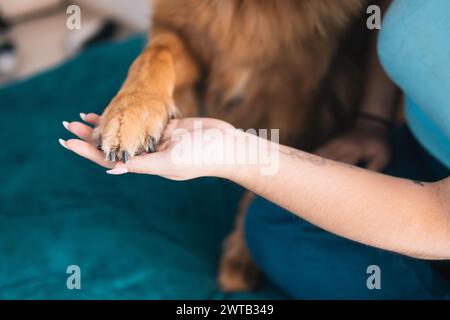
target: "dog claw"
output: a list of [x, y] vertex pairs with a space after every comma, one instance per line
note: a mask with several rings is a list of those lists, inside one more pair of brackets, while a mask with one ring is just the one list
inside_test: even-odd
[[111, 150], [108, 154], [107, 156], [108, 160], [111, 160], [109, 161], [115, 162], [117, 157], [116, 151], [115, 150]]
[[148, 147], [148, 151], [149, 153], [153, 153], [156, 152], [156, 139], [152, 136], [149, 137]]
[[129, 160], [129, 156], [128, 152], [124, 151], [123, 150], [122, 156], [124, 164], [125, 162], [126, 164]]

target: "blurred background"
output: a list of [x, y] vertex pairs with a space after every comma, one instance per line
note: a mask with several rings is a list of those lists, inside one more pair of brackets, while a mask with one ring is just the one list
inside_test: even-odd
[[[28, 77], [43, 70], [61, 63], [68, 58], [93, 43], [107, 40], [124, 38], [134, 33], [146, 31], [149, 27], [150, 5], [148, 0], [76, 0], [68, 2], [64, 0], [0, 0], [0, 85], [14, 80]], [[69, 15], [66, 11], [69, 5], [74, 5], [81, 7], [81, 16], [82, 28], [70, 30], [64, 27]]]
[[[221, 292], [216, 283], [217, 268], [223, 240], [233, 227], [235, 214], [242, 190], [231, 182], [211, 178], [175, 183], [154, 176], [130, 175], [115, 178], [104, 173], [104, 169], [69, 152], [59, 145], [58, 138], [71, 138], [61, 122], [78, 120], [80, 112], [101, 112], [118, 91], [132, 62], [145, 46], [151, 11], [148, 0], [77, 0], [69, 2], [61, 0], [0, 0], [0, 144], [8, 146], [7, 152], [0, 152], [0, 165], [6, 174], [0, 175], [0, 299], [191, 299], [284, 298], [283, 294], [267, 281], [256, 292], [232, 294]], [[80, 266], [81, 274], [81, 290], [71, 290], [67, 285], [67, 268], [72, 265]], [[70, 5], [78, 5], [81, 12], [81, 29], [71, 29], [66, 25], [73, 12], [66, 13]]]
[[[5, 146], [0, 155], [0, 299], [282, 299], [289, 298], [265, 278], [254, 293], [225, 293], [218, 288], [216, 280], [218, 263], [223, 241], [233, 227], [238, 203], [244, 190], [228, 181], [211, 178], [175, 183], [155, 176], [127, 175], [116, 177], [105, 174], [104, 169], [63, 149], [58, 142], [58, 138], [69, 139], [61, 121], [76, 121], [80, 112], [102, 112], [117, 92], [126, 76], [129, 66], [145, 45], [152, 11], [148, 0], [0, 0], [0, 145]], [[417, 154], [416, 147], [403, 142], [411, 140], [410, 133], [401, 131], [394, 142], [395, 162], [388, 173], [426, 181], [428, 176], [424, 167], [410, 159]], [[82, 290], [70, 290], [66, 285], [66, 268], [71, 265], [79, 266], [82, 273]], [[71, 14], [66, 11], [70, 5], [78, 5], [81, 11], [81, 29], [69, 29], [66, 23]], [[361, 273], [355, 283], [366, 284], [366, 273]]]

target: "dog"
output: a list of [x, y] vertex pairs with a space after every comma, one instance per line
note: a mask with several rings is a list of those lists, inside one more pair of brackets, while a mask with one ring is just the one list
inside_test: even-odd
[[[353, 121], [361, 97], [366, 43], [361, 24], [355, 26], [364, 15], [365, 0], [153, 0], [153, 18], [148, 45], [132, 64], [124, 84], [104, 111], [95, 133], [102, 149], [111, 161], [124, 161], [143, 152], [155, 152], [166, 124], [173, 117], [207, 116], [225, 120], [239, 128], [280, 128], [280, 143], [311, 151], [332, 136], [348, 127]], [[243, 214], [252, 197], [248, 193], [242, 202], [235, 229], [225, 242], [218, 278], [219, 285], [224, 291], [250, 290], [257, 284], [258, 272], [245, 245], [242, 226]]]

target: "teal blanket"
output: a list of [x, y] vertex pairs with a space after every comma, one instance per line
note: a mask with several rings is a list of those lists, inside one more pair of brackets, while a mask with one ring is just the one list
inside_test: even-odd
[[[242, 190], [230, 182], [211, 178], [185, 182], [171, 182], [158, 177], [133, 175], [113, 176], [105, 174], [105, 170], [63, 149], [58, 143], [58, 138], [69, 138], [60, 121], [77, 119], [79, 112], [101, 112], [120, 86], [133, 59], [142, 50], [143, 38], [137, 37], [121, 43], [107, 44], [90, 50], [60, 67], [25, 81], [0, 89], [0, 166], [0, 299], [224, 299], [247, 298], [284, 298], [281, 293], [265, 281], [258, 291], [248, 294], [223, 294], [216, 286], [215, 277], [222, 240], [232, 227], [237, 204]], [[66, 285], [66, 267], [77, 264], [81, 270], [81, 290], [69, 290]]]

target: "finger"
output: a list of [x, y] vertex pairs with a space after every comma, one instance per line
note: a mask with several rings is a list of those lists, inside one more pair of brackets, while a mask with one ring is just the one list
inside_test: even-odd
[[130, 172], [132, 173], [145, 174], [158, 175], [163, 176], [167, 176], [172, 175], [167, 172], [167, 165], [166, 154], [163, 152], [157, 152], [144, 155], [136, 156], [131, 159], [125, 163], [120, 163], [116, 164], [112, 170], [107, 171], [108, 174], [118, 175]]
[[344, 154], [339, 154], [336, 159], [338, 161], [353, 165], [357, 164], [360, 160], [361, 158], [359, 154], [351, 153], [342, 153]]
[[338, 148], [336, 148], [335, 152], [335, 156], [336, 160], [343, 161], [356, 162], [361, 158], [363, 157], [362, 150], [359, 148], [351, 144], [340, 144]]
[[323, 146], [316, 150], [315, 154], [319, 156], [331, 159], [336, 155], [339, 149], [340, 145], [339, 141], [333, 141]]
[[387, 165], [389, 161], [389, 157], [385, 155], [377, 155], [369, 160], [368, 162], [367, 169], [374, 171], [380, 171], [384, 169]]
[[99, 122], [100, 118], [100, 116], [94, 113], [87, 113], [89, 114], [80, 113], [80, 118], [84, 121], [95, 126], [97, 126]]
[[93, 145], [84, 141], [76, 139], [71, 139], [67, 141], [60, 141], [60, 143], [68, 149], [83, 157], [100, 165], [106, 168], [114, 168], [114, 162], [106, 160], [104, 153], [100, 151]]
[[92, 136], [93, 130], [91, 127], [84, 124], [80, 122], [74, 121], [76, 122], [66, 123], [68, 122], [63, 122], [64, 127], [69, 131], [81, 139], [89, 143], [94, 143], [94, 140]]
[[168, 140], [165, 140], [161, 141], [159, 145], [157, 147], [157, 151], [160, 152], [164, 151], [168, 148], [170, 141]]
[[318, 155], [318, 156], [332, 160], [338, 160], [341, 152], [340, 151], [336, 146], [332, 146], [332, 147], [325, 149], [319, 151], [321, 152], [317, 152], [316, 155]]
[[173, 119], [169, 121], [165, 129], [164, 128], [163, 136], [161, 140], [168, 140], [172, 135], [174, 131], [174, 130], [178, 128], [178, 123], [182, 120], [178, 119]]

